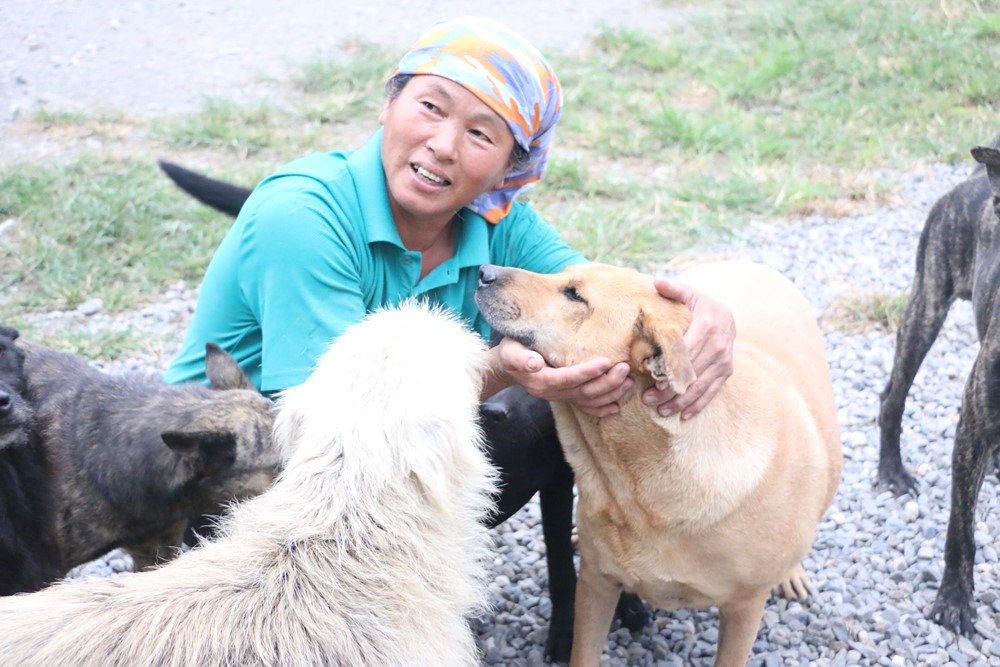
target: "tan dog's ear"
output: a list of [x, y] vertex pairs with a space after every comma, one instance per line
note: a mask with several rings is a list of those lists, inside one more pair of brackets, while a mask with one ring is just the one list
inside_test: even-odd
[[633, 368], [649, 372], [656, 383], [667, 381], [671, 389], [678, 394], [682, 394], [696, 378], [695, 372], [683, 340], [683, 335], [689, 318], [684, 318], [682, 322], [669, 316], [675, 313], [654, 314], [642, 309], [637, 319], [635, 335], [630, 352], [630, 362]]

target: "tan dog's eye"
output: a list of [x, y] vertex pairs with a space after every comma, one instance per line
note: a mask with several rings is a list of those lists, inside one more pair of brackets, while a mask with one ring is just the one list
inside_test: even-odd
[[569, 300], [578, 302], [586, 304], [587, 302], [578, 292], [574, 286], [568, 286], [562, 288], [562, 292]]

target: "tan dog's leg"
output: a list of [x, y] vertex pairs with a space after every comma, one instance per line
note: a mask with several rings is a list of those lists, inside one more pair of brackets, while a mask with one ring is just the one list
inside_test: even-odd
[[715, 667], [745, 667], [758, 633], [769, 591], [763, 591], [757, 595], [741, 602], [724, 605], [719, 609], [720, 619], [720, 627]]
[[617, 602], [622, 590], [622, 586], [588, 567], [585, 557], [581, 556], [580, 574], [577, 585], [575, 604], [574, 635], [571, 653], [570, 667], [592, 667], [598, 665], [607, 639]]

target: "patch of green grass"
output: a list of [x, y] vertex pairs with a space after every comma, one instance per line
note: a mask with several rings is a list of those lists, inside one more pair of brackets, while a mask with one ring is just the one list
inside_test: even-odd
[[224, 149], [244, 158], [258, 154], [262, 150], [278, 143], [280, 130], [286, 118], [265, 102], [248, 107], [229, 100], [209, 99], [204, 102], [201, 113], [182, 116], [174, 121], [168, 121], [156, 130], [172, 149], [196, 148]]
[[151, 342], [147, 334], [139, 335], [127, 330], [87, 330], [78, 328], [62, 329], [55, 333], [31, 325], [17, 324], [22, 335], [34, 343], [80, 356], [89, 360], [113, 361], [127, 356], [134, 351], [147, 349]]
[[[677, 177], [662, 186], [662, 195], [700, 207], [705, 223], [722, 230], [749, 217], [832, 209], [831, 202], [865, 204], [849, 177], [828, 181], [832, 169], [849, 170], [857, 174], [877, 168], [905, 169], [921, 161], [969, 161], [968, 148], [991, 138], [997, 130], [1000, 79], [993, 75], [1000, 53], [1000, 40], [990, 39], [998, 29], [998, 3], [908, 1], [809, 3], [783, 0], [714, 6], [665, 35], [651, 35], [624, 28], [604, 28], [593, 41], [595, 52], [587, 58], [567, 58], [556, 61], [568, 98], [559, 141], [576, 151], [596, 154], [591, 160], [635, 164], [638, 173], [651, 162], [678, 165]], [[662, 223], [684, 229], [690, 220], [690, 207], [666, 207]], [[722, 169], [708, 156], [715, 156], [730, 165]]]
[[365, 41], [353, 41], [342, 45], [340, 57], [334, 61], [315, 59], [301, 64], [301, 73], [293, 81], [295, 86], [310, 97], [304, 117], [320, 122], [339, 122], [365, 114], [375, 115], [384, 103], [384, 86], [400, 54], [383, 46]]
[[74, 125], [81, 124], [89, 120], [89, 116], [80, 112], [72, 112], [68, 111], [40, 109], [33, 113], [33, 120], [39, 124], [56, 125]]
[[985, 40], [995, 40], [1000, 38], [1000, 13], [996, 13], [996, 6], [993, 6], [994, 13], [977, 13], [970, 17], [970, 25], [973, 36], [978, 39]]
[[107, 157], [88, 156], [65, 165], [26, 165], [0, 173], [0, 216], [12, 221], [0, 246], [0, 282], [6, 288], [0, 305], [0, 318], [9, 319], [19, 310], [69, 309], [90, 298], [102, 298], [106, 309], [113, 312], [140, 304], [144, 297], [158, 292], [163, 283], [180, 279], [198, 282], [213, 249], [224, 233], [227, 223], [219, 224], [219, 218], [177, 209], [175, 195], [153, 164]]
[[869, 292], [865, 293], [850, 293], [839, 298], [831, 305], [830, 323], [836, 327], [849, 332], [863, 331], [878, 327], [887, 331], [895, 331], [904, 313], [909, 296], [905, 293]]
[[605, 65], [613, 70], [629, 70], [637, 74], [657, 75], [666, 72], [681, 63], [683, 57], [681, 48], [673, 43], [649, 39], [642, 31], [630, 27], [612, 28], [603, 25], [592, 41], [606, 59]]
[[355, 146], [359, 127], [367, 134], [377, 127], [377, 114], [384, 104], [384, 87], [386, 79], [392, 72], [394, 63], [387, 48], [376, 44], [355, 41], [345, 44], [339, 57], [334, 60], [316, 58], [299, 63], [297, 73], [286, 84], [283, 99], [244, 104], [231, 100], [207, 99], [198, 113], [181, 115], [158, 124], [154, 131], [175, 154], [187, 150], [222, 151], [241, 160], [255, 159], [273, 167], [310, 151]]

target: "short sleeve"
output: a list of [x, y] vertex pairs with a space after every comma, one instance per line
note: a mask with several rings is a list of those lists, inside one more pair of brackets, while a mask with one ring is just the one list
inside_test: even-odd
[[340, 209], [334, 199], [324, 196], [313, 179], [300, 176], [280, 178], [280, 187], [255, 193], [256, 206], [249, 212], [240, 246], [239, 277], [243, 298], [261, 326], [261, 391], [268, 392], [298, 384], [305, 380], [332, 340], [365, 315], [362, 282], [362, 240], [353, 232], [349, 212]]

